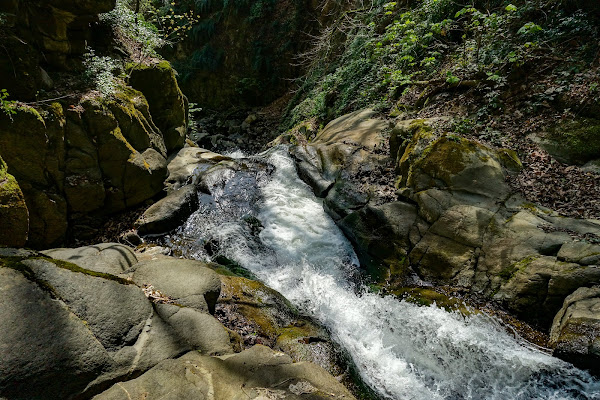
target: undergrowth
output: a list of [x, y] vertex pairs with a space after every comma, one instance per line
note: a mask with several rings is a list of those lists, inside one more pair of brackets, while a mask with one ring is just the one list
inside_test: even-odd
[[[598, 32], [592, 18], [583, 11], [572, 11], [558, 0], [475, 0], [466, 5], [452, 0], [435, 0], [388, 2], [374, 0], [367, 6], [361, 2], [354, 8], [342, 12], [333, 24], [323, 29], [314, 42], [311, 50], [300, 57], [307, 73], [297, 81], [297, 92], [284, 117], [284, 128], [289, 128], [304, 120], [315, 117], [324, 121], [363, 107], [369, 106], [381, 110], [390, 110], [411, 91], [418, 93], [408, 106], [424, 107], [433, 95], [445, 90], [467, 88], [476, 89], [482, 98], [480, 110], [474, 117], [476, 121], [502, 109], [505, 93], [511, 83], [535, 73], [537, 67], [559, 60], [566, 61], [562, 52], [566, 45], [575, 59], [570, 59], [569, 68], [562, 63], [555, 69], [556, 79], [566, 80], [577, 71], [579, 65], [592, 62], [598, 49], [598, 41], [588, 41], [589, 37], [597, 37]], [[543, 90], [533, 96], [528, 106], [532, 112], [556, 93], [547, 93]], [[462, 129], [468, 129], [474, 122], [464, 121]]]

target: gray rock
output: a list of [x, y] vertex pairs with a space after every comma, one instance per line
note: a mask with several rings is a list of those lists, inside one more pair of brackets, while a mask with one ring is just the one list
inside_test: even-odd
[[[0, 338], [0, 397], [6, 396], [12, 399], [49, 399], [79, 397], [87, 398], [116, 381], [144, 372], [166, 359], [176, 357], [190, 350], [199, 350], [204, 354], [217, 355], [230, 354], [232, 349], [227, 331], [215, 318], [202, 311], [214, 305], [221, 283], [214, 272], [197, 266], [202, 263], [171, 259], [157, 265], [164, 267], [164, 271], [151, 271], [152, 265], [142, 266], [140, 275], [149, 276], [156, 272], [164, 277], [158, 284], [161, 289], [187, 282], [177, 293], [183, 297], [179, 302], [194, 304], [195, 308], [187, 308], [179, 304], [161, 304], [162, 300], [169, 301], [163, 294], [153, 304], [133, 282], [104, 272], [93, 271], [68, 262], [40, 257], [39, 253], [11, 249], [2, 251], [0, 258], [0, 323], [8, 330]], [[121, 271], [134, 256], [124, 246], [114, 244], [107, 246], [93, 246], [77, 249], [54, 249], [47, 253], [70, 259], [100, 271]], [[183, 262], [183, 269], [172, 265]], [[182, 275], [175, 277], [169, 276], [169, 272]], [[115, 260], [117, 267], [110, 265], [110, 260]]]
[[186, 147], [178, 151], [176, 155], [169, 159], [168, 166], [169, 176], [165, 183], [166, 192], [172, 192], [188, 184], [196, 185], [200, 174], [215, 164], [221, 161], [232, 160], [228, 157], [226, 157], [208, 150], [196, 147]]
[[160, 318], [173, 328], [179, 339], [195, 349], [206, 355], [220, 355], [232, 353], [232, 349], [228, 333], [225, 328], [216, 318], [209, 314], [190, 308], [167, 304], [157, 304], [155, 307], [157, 313]]
[[220, 291], [221, 282], [217, 274], [212, 270], [208, 268], [201, 262], [192, 260], [170, 259], [162, 259], [138, 263], [132, 275], [133, 281], [139, 285], [151, 285], [162, 293], [172, 298], [175, 303], [205, 312], [209, 311], [213, 314]]
[[114, 400], [138, 398], [142, 396], [148, 399], [185, 399], [200, 398], [223, 399], [299, 399], [303, 398], [326, 399], [350, 399], [354, 398], [345, 388], [323, 369], [311, 363], [293, 363], [289, 356], [272, 350], [264, 346], [258, 345], [239, 354], [217, 358], [202, 356], [197, 353], [189, 353], [179, 359], [165, 361], [135, 380], [117, 384], [105, 392], [95, 397], [94, 400]]
[[156, 234], [166, 232], [176, 228], [184, 222], [197, 208], [199, 204], [196, 187], [192, 185], [188, 185], [172, 192], [164, 198], [155, 203], [145, 211], [141, 217], [135, 222], [135, 226], [141, 235], [148, 234]]
[[88, 327], [61, 302], [52, 299], [51, 294], [19, 272], [11, 269], [0, 267], [0, 322], [4, 328], [0, 341], [0, 395], [13, 399], [47, 399], [68, 398], [71, 394], [83, 391], [90, 381], [112, 366], [112, 360], [98, 340], [94, 336]]
[[590, 369], [596, 373], [600, 373], [600, 286], [596, 286], [589, 288], [580, 288], [566, 298], [562, 307], [555, 317], [552, 326], [549, 345], [553, 348], [553, 354], [565, 360]]
[[124, 245], [116, 243], [104, 243], [95, 245], [82, 247], [73, 249], [67, 248], [50, 249], [42, 252], [44, 254], [55, 259], [67, 261], [89, 270], [104, 273], [116, 275], [128, 270], [137, 263], [137, 258], [134, 252], [128, 247]]
[[62, 300], [79, 319], [86, 322], [89, 328], [107, 351], [115, 351], [127, 345], [133, 344], [141, 332], [143, 326], [152, 312], [152, 308], [143, 293], [137, 286], [124, 284], [122, 280], [112, 280], [72, 271], [66, 268], [62, 268], [50, 261], [37, 259], [21, 261], [24, 265], [31, 269], [36, 280], [47, 282], [55, 296]]

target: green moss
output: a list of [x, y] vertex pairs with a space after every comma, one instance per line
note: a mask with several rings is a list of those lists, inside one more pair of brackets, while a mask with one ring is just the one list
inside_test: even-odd
[[66, 261], [54, 259], [43, 255], [38, 255], [30, 257], [0, 257], [1, 266], [9, 267], [21, 265], [20, 270], [27, 271], [33, 278], [33, 273], [30, 268], [21, 263], [22, 261], [29, 260], [40, 260], [49, 262], [60, 268], [65, 269], [70, 271], [114, 281], [121, 284], [130, 285], [134, 283], [114, 275], [90, 270], [80, 267], [77, 265]]
[[523, 166], [521, 162], [518, 157], [517, 153], [513, 150], [503, 148], [498, 150], [497, 152], [499, 159], [505, 168], [511, 172], [516, 173], [522, 170]]
[[12, 269], [21, 273], [28, 280], [34, 283], [41, 289], [45, 292], [49, 294], [53, 299], [60, 299], [59, 295], [55, 288], [51, 286], [48, 282], [37, 278], [34, 272], [29, 267], [22, 263], [23, 259], [22, 257], [0, 257], [0, 267]]
[[458, 311], [465, 315], [471, 315], [474, 311], [467, 306], [463, 301], [455, 297], [450, 297], [444, 294], [428, 288], [412, 287], [404, 287], [393, 291], [392, 294], [410, 303], [422, 306], [430, 306], [434, 304], [448, 311]]
[[66, 261], [60, 260], [55, 259], [47, 257], [35, 257], [31, 259], [38, 259], [50, 262], [56, 266], [60, 268], [68, 270], [74, 272], [81, 273], [87, 275], [117, 282], [121, 284], [130, 285], [134, 283], [132, 282], [114, 275], [95, 271], [90, 270], [80, 267], [77, 265]]
[[597, 158], [600, 147], [600, 120], [582, 118], [568, 121], [562, 123], [550, 130], [549, 138], [554, 141], [570, 154], [572, 158], [580, 160], [582, 163], [591, 159]]
[[[44, 125], [45, 125], [45, 122], [42, 116], [39, 112], [39, 111], [32, 107], [28, 106], [20, 106], [17, 108], [18, 112], [24, 113], [23, 114], [32, 116]], [[13, 118], [17, 118], [16, 116]]]
[[422, 155], [418, 161], [420, 168], [429, 176], [442, 179], [445, 183], [449, 184], [452, 178], [465, 169], [466, 165], [464, 156], [465, 152], [473, 152], [475, 144], [465, 139], [461, 139], [456, 141], [448, 137], [441, 137], [424, 150]]
[[540, 255], [533, 255], [524, 258], [517, 262], [503, 268], [497, 275], [506, 281], [511, 279], [520, 271], [524, 270], [534, 261], [540, 257]]
[[535, 214], [538, 211], [536, 207], [533, 203], [527, 202], [525, 202], [521, 204], [521, 208], [523, 208]]

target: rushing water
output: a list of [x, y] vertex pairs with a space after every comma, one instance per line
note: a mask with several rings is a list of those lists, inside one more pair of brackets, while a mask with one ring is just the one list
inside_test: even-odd
[[[356, 278], [358, 261], [351, 246], [333, 222], [325, 213], [320, 202], [297, 176], [293, 163], [284, 148], [278, 148], [256, 158], [272, 166], [244, 169], [236, 173], [228, 170], [212, 175], [209, 184], [213, 198], [206, 197], [200, 207], [170, 240], [170, 244], [189, 257], [205, 259], [217, 252], [237, 262], [329, 328], [333, 337], [351, 356], [365, 382], [384, 399], [600, 399], [600, 382], [570, 365], [537, 350], [523, 341], [510, 335], [493, 319], [484, 315], [465, 316], [433, 306], [419, 306], [388, 296], [381, 296], [368, 292]], [[256, 217], [264, 228], [257, 230]]]

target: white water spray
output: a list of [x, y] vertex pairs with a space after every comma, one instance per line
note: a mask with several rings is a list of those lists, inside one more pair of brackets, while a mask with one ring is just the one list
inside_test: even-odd
[[216, 209], [197, 212], [184, 227], [184, 235], [211, 235], [218, 238], [227, 256], [250, 270], [268, 285], [279, 291], [293, 303], [328, 327], [334, 340], [347, 350], [365, 382], [384, 399], [600, 399], [600, 382], [581, 370], [541, 352], [508, 334], [495, 320], [480, 314], [467, 317], [432, 306], [419, 306], [388, 296], [379, 296], [357, 286], [349, 277], [354, 275], [358, 262], [351, 246], [323, 209], [308, 187], [297, 176], [294, 165], [284, 148], [269, 152], [267, 161], [276, 167], [270, 178], [260, 179], [258, 218], [264, 226], [258, 244], [250, 238], [245, 227], [235, 221], [248, 211], [248, 204], [242, 206], [229, 220], [222, 215], [232, 207], [230, 201], [222, 198], [225, 210], [216, 195]]

